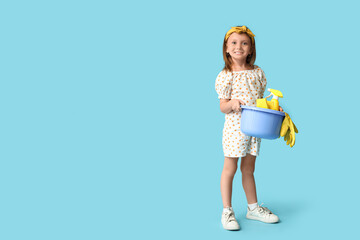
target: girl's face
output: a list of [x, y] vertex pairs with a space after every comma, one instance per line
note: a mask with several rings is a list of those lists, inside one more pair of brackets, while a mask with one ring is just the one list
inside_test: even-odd
[[232, 33], [228, 39], [226, 46], [227, 46], [226, 52], [228, 52], [233, 59], [238, 60], [245, 60], [246, 62], [246, 57], [252, 52], [251, 45], [251, 40], [249, 36], [248, 35], [244, 33], [240, 34], [236, 33]]

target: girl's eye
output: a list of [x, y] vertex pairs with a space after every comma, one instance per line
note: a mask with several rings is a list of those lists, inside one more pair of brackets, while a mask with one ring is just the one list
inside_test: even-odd
[[232, 44], [236, 44], [236, 42], [232, 42]]
[[245, 42], [242, 44], [247, 45], [247, 43]]

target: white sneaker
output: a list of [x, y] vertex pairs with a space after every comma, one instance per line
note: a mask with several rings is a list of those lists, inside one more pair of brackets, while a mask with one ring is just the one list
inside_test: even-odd
[[229, 230], [239, 230], [240, 228], [240, 227], [235, 217], [235, 215], [232, 209], [233, 208], [227, 208], [224, 212], [223, 210], [221, 221], [224, 228], [224, 229]]
[[249, 219], [261, 221], [267, 223], [275, 223], [279, 221], [279, 220], [278, 216], [277, 216], [271, 212], [268, 208], [260, 206], [263, 204], [257, 207], [253, 210], [251, 211], [248, 207], [248, 211], [246, 217], [247, 218]]

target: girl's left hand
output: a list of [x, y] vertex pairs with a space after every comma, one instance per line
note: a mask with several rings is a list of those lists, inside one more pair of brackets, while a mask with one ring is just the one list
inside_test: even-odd
[[282, 108], [282, 107], [279, 106], [279, 111], [284, 112]]

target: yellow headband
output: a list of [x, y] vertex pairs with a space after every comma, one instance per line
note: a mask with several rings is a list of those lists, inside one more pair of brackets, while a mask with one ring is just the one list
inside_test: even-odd
[[233, 27], [226, 33], [225, 40], [227, 40], [231, 34], [235, 32], [240, 34], [241, 33], [247, 33], [250, 37], [252, 41], [252, 44], [254, 44], [254, 39], [255, 35], [251, 32], [252, 31], [245, 26], [241, 26], [243, 27]]

